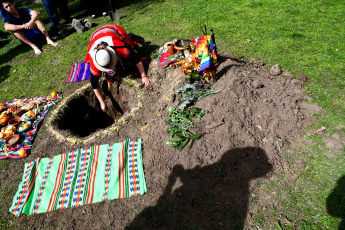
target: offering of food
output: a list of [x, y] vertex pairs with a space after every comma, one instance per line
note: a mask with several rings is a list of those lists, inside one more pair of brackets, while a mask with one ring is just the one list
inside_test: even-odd
[[18, 127], [18, 132], [23, 132], [27, 131], [30, 127], [31, 126], [31, 122], [27, 121], [29, 122], [24, 122], [20, 125]]
[[9, 112], [13, 112], [15, 109], [15, 107], [12, 107], [8, 108], [8, 110]]
[[8, 125], [8, 126], [2, 128], [0, 134], [0, 138], [4, 139], [5, 138], [9, 137], [10, 136], [15, 132], [16, 128], [16, 127], [12, 125]]
[[27, 151], [24, 149], [20, 149], [18, 152], [19, 156], [23, 156], [22, 157], [27, 155]]
[[21, 110], [26, 111], [32, 110], [34, 108], [35, 104], [33, 101], [31, 101], [25, 104], [21, 107]]
[[16, 108], [12, 113], [15, 117], [19, 117], [23, 115], [24, 111], [23, 112], [20, 108]]
[[19, 135], [12, 135], [8, 137], [7, 138], [5, 141], [5, 145], [10, 148], [14, 147], [19, 141], [20, 139]]
[[10, 116], [8, 114], [4, 113], [3, 112], [0, 116], [0, 124], [8, 122], [8, 121], [10, 118]]
[[35, 116], [36, 115], [35, 112], [34, 112], [31, 110], [29, 110], [29, 111], [22, 115], [21, 120], [23, 121], [27, 121], [32, 120]]
[[8, 121], [9, 126], [10, 125], [12, 125], [16, 126], [20, 124], [21, 122], [20, 118], [16, 117], [18, 118], [13, 118]]

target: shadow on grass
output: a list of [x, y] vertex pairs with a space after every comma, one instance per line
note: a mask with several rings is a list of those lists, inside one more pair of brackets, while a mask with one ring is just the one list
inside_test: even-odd
[[8, 65], [4, 65], [6, 66], [2, 66], [0, 69], [0, 83], [4, 81], [8, 78], [10, 69], [10, 66]]
[[249, 147], [247, 148], [237, 148], [229, 150], [223, 154], [222, 158], [216, 163], [202, 167], [196, 167], [192, 169], [184, 169], [182, 165], [175, 165], [169, 177], [167, 186], [164, 191], [163, 195], [159, 198], [156, 206], [144, 209], [133, 221], [126, 229], [217, 229], [221, 228], [230, 229], [243, 229], [247, 214], [250, 195], [249, 185], [250, 181], [256, 178], [265, 176], [272, 169], [272, 165], [268, 161], [265, 151], [260, 148]]
[[32, 52], [34, 52], [30, 46], [22, 44], [20, 44], [15, 47], [15, 48], [8, 50], [8, 52], [1, 55], [0, 56], [0, 65], [4, 63], [6, 63], [14, 59], [14, 58], [22, 53], [28, 52], [28, 51], [32, 50]]
[[344, 175], [337, 181], [337, 185], [336, 186], [333, 190], [331, 194], [327, 197], [326, 207], [327, 211], [330, 215], [334, 217], [341, 218], [341, 222], [338, 228], [340, 230], [341, 230], [345, 229], [345, 175]]

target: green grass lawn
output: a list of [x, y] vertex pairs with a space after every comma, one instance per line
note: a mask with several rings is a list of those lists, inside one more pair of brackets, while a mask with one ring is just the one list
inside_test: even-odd
[[[345, 136], [345, 129], [336, 130], [345, 120], [345, 6], [344, 1], [338, 0], [321, 1], [303, 0], [280, 1], [274, 0], [244, 0], [240, 1], [216, 0], [193, 0], [177, 1], [151, 0], [153, 1], [120, 1], [120, 24], [128, 31], [141, 35], [153, 45], [159, 46], [176, 38], [194, 38], [202, 34], [200, 27], [205, 24], [214, 29], [217, 45], [220, 52], [225, 51], [237, 56], [244, 56], [246, 60], [253, 58], [264, 61], [268, 68], [277, 63], [296, 76], [300, 73], [306, 74], [310, 81], [305, 87], [314, 102], [319, 104], [327, 113], [315, 116], [317, 123], [309, 128], [310, 133], [323, 126], [327, 128], [325, 133], [330, 135], [337, 132]], [[338, 155], [334, 158], [328, 158], [322, 154], [327, 151], [322, 139], [317, 135], [310, 135], [303, 137], [308, 144], [301, 145], [288, 161], [293, 165], [298, 161], [305, 160], [307, 167], [292, 181], [285, 174], [278, 175], [275, 181], [260, 186], [260, 190], [266, 193], [277, 191], [271, 198], [274, 206], [252, 214], [253, 225], [266, 229], [336, 229], [340, 223], [340, 217], [345, 218], [344, 206], [336, 206], [337, 212], [330, 214], [326, 211], [327, 201], [337, 185], [337, 181], [345, 174], [344, 155]], [[83, 61], [87, 48], [89, 38], [93, 30], [89, 30], [81, 34], [75, 33], [63, 39], [54, 37], [60, 45], [56, 48], [41, 43], [43, 53], [37, 57], [32, 50], [11, 37], [0, 42], [0, 101], [4, 102], [16, 98], [30, 97], [47, 95], [53, 91], [61, 91], [66, 87], [65, 82], [72, 64]], [[50, 23], [42, 3], [28, 5], [42, 12], [42, 18], [48, 28]], [[74, 17], [84, 12], [79, 7], [78, 1], [70, 1], [69, 7]], [[102, 17], [92, 20], [98, 26], [110, 23], [110, 17]], [[344, 203], [343, 192], [333, 197]]]

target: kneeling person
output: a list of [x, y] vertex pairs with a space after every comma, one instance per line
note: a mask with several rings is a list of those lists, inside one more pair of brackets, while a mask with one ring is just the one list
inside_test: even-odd
[[136, 44], [130, 38], [124, 29], [120, 26], [111, 24], [103, 26], [95, 31], [91, 36], [87, 54], [84, 61], [90, 63], [91, 76], [90, 81], [94, 92], [100, 104], [103, 111], [107, 111], [107, 107], [101, 95], [98, 84], [99, 79], [102, 75], [103, 72], [109, 80], [111, 75], [118, 75], [118, 70], [123, 67], [122, 65], [127, 62], [131, 62], [135, 64], [141, 76], [142, 82], [148, 86], [150, 81], [146, 74], [142, 63], [140, 57], [135, 48]]
[[7, 0], [3, 0], [2, 3], [3, 8], [8, 12], [4, 20], [5, 24], [4, 23], [5, 30], [10, 31], [20, 40], [34, 49], [35, 53], [40, 55], [41, 51], [33, 42], [41, 32], [47, 40], [47, 44], [54, 46], [59, 45], [51, 39], [45, 27], [45, 26], [41, 20], [39, 20], [41, 16], [40, 12], [33, 10], [25, 8], [17, 9], [14, 2]]

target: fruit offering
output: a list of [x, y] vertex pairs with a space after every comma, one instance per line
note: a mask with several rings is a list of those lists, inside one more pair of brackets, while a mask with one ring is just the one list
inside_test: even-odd
[[24, 149], [20, 149], [18, 152], [19, 156], [23, 156], [27, 155], [27, 151]]
[[8, 121], [10, 118], [10, 116], [8, 114], [4, 113], [3, 112], [0, 116], [0, 123], [4, 123]]
[[9, 112], [13, 112], [15, 109], [15, 107], [12, 107], [8, 108], [8, 110]]
[[19, 126], [18, 131], [22, 131], [25, 130], [30, 127], [30, 123], [23, 123]]
[[16, 129], [16, 127], [12, 125], [8, 125], [8, 126], [2, 128], [0, 134], [0, 138], [2, 138], [3, 139], [8, 137], [14, 133]]
[[34, 116], [35, 118], [35, 113], [31, 110], [30, 110], [24, 114], [21, 118], [22, 121], [27, 121], [33, 118]]

